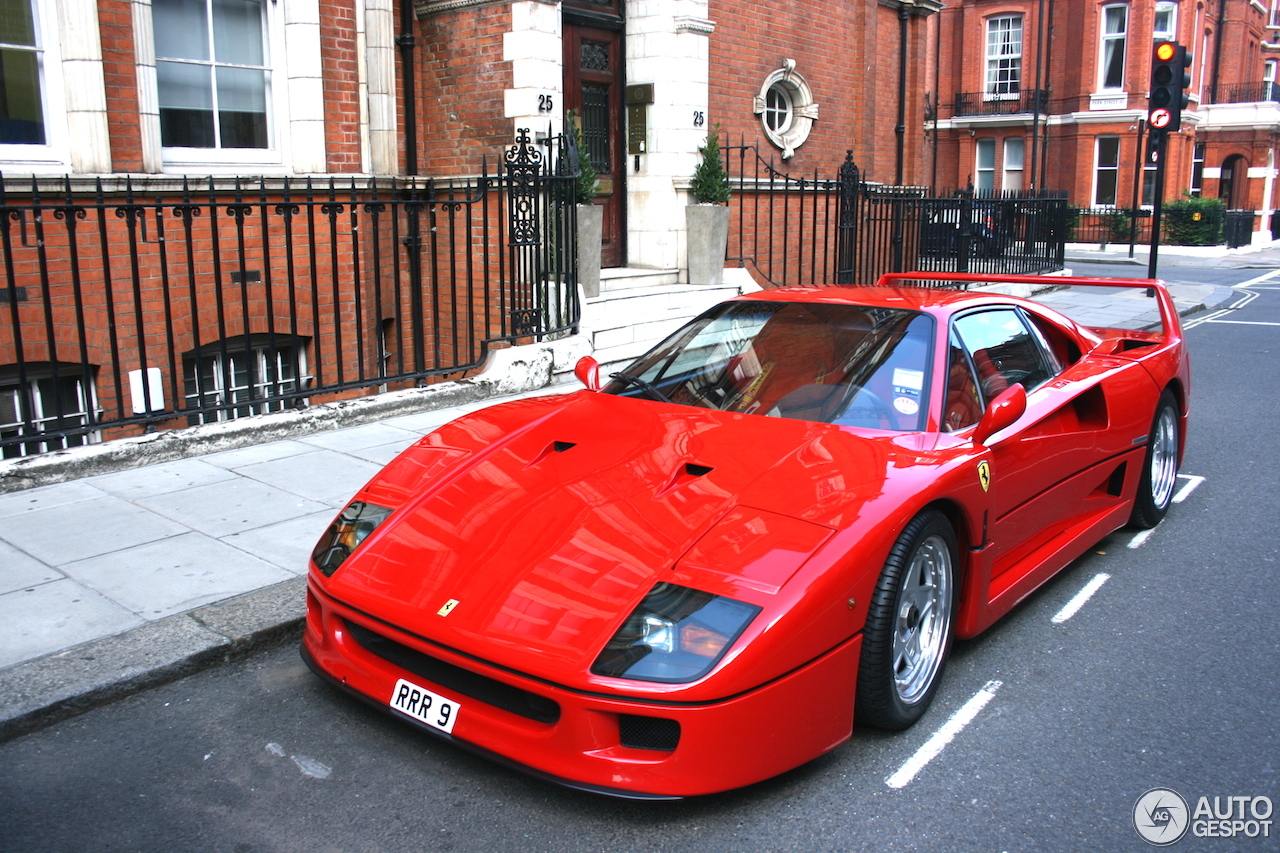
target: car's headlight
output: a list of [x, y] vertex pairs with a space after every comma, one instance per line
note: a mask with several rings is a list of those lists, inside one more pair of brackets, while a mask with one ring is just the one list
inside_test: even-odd
[[311, 557], [318, 569], [327, 577], [331, 576], [343, 562], [393, 511], [389, 508], [354, 500], [335, 519], [314, 548]]
[[646, 681], [677, 683], [696, 680], [713, 667], [761, 609], [757, 606], [664, 582], [657, 584], [626, 620], [596, 659], [591, 669], [594, 674]]

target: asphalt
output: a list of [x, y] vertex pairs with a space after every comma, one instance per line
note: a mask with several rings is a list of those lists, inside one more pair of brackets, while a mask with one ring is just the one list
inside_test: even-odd
[[[421, 436], [465, 412], [518, 397], [572, 390], [571, 385], [514, 395], [492, 393], [480, 401], [439, 389], [407, 404], [370, 423], [283, 436], [269, 430], [228, 450], [206, 441], [210, 453], [187, 445], [174, 459], [129, 467], [128, 461], [105, 468], [75, 461], [102, 458], [102, 445], [62, 452], [70, 461], [59, 481], [0, 494], [0, 623], [7, 627], [0, 649], [0, 742], [135, 693], [299, 638], [304, 617], [305, 579], [311, 547], [339, 509], [380, 467]], [[1069, 287], [1036, 297], [1083, 323], [1137, 328], [1156, 321], [1152, 301], [1137, 290], [1109, 300]], [[1183, 316], [1217, 308], [1234, 297], [1234, 290], [1211, 285], [1175, 284], [1170, 286]], [[1089, 262], [1125, 263], [1128, 247], [1075, 247], [1069, 259], [1079, 275], [1089, 275]], [[1280, 249], [1246, 255], [1219, 255], [1211, 262], [1238, 267], [1280, 268]]]

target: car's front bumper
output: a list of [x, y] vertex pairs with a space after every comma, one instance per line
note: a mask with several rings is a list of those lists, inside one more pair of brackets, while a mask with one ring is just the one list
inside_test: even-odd
[[[744, 693], [708, 703], [666, 702], [574, 690], [493, 665], [395, 629], [324, 594], [313, 578], [308, 589], [303, 658], [315, 672], [402, 720], [498, 762], [566, 786], [616, 796], [657, 799], [706, 794], [739, 787], [777, 775], [834, 748], [850, 736], [861, 635], [855, 637], [800, 668]], [[451, 735], [432, 728], [389, 707], [393, 688], [402, 678], [462, 705]], [[635, 724], [652, 719], [666, 736], [675, 731], [679, 740], [652, 742], [638, 749]]]

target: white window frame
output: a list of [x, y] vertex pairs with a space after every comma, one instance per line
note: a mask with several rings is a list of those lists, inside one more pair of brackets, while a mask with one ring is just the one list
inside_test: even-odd
[[[1104, 136], [1095, 137], [1095, 151], [1093, 175], [1093, 187], [1091, 195], [1092, 206], [1101, 208], [1116, 207], [1116, 202], [1118, 198], [1119, 182], [1120, 140], [1118, 136]], [[1104, 172], [1112, 174], [1112, 201], [1101, 201], [1099, 197], [1099, 190], [1102, 184], [1101, 177]], [[1115, 165], [1103, 165], [1101, 153], [1104, 142], [1115, 143]]]
[[[1022, 14], [1005, 14], [991, 17], [987, 20], [986, 37], [984, 100], [999, 100], [1018, 98], [1022, 89], [1023, 19]], [[1001, 80], [1002, 72], [1006, 73], [1016, 66], [1016, 80]], [[1017, 37], [1016, 49], [1010, 37], [1016, 24]]]
[[1191, 174], [1188, 186], [1188, 194], [1193, 197], [1201, 197], [1203, 193], [1203, 177], [1207, 144], [1203, 141], [1195, 141], [1193, 145], [1191, 159]]
[[[236, 369], [243, 364], [246, 348], [243, 336], [227, 339], [225, 346], [229, 367], [224, 376], [221, 348], [216, 343], [202, 347], [203, 355], [187, 353], [183, 359], [184, 383], [184, 404], [190, 412], [188, 418], [197, 423], [231, 420], [242, 417], [286, 410], [287, 404], [283, 401], [268, 402], [262, 399], [273, 387], [285, 391], [294, 391], [308, 387], [312, 378], [308, 371], [305, 339], [282, 334], [277, 336], [274, 353], [265, 335], [254, 335], [248, 345], [252, 362], [245, 374], [247, 384], [237, 384]], [[199, 394], [185, 391], [185, 383], [191, 379], [190, 370], [201, 372], [207, 360], [213, 386], [200, 389]], [[287, 367], [293, 367], [287, 356], [296, 351], [299, 376], [284, 376]], [[214, 412], [198, 411], [206, 403], [220, 406], [227, 405], [235, 407]], [[275, 371], [276, 380], [267, 379], [269, 364]], [[232, 387], [227, 388], [223, 382], [226, 377], [231, 377]]]
[[1008, 137], [1004, 139], [1003, 152], [1001, 190], [1022, 191], [1025, 187], [1024, 179], [1025, 169], [1025, 158], [1026, 142], [1024, 137]]
[[995, 192], [996, 152], [996, 142], [994, 138], [987, 137], [978, 139], [975, 144], [975, 179], [974, 188], [976, 193], [991, 193]]
[[[1155, 5], [1155, 15], [1153, 21], [1153, 40], [1177, 40], [1178, 12], [1178, 4], [1169, 0], [1159, 0]], [[1160, 29], [1158, 21], [1162, 12], [1169, 12], [1168, 26]]]
[[767, 75], [753, 101], [753, 111], [760, 119], [763, 132], [772, 144], [781, 149], [781, 159], [786, 160], [794, 156], [795, 150], [805, 143], [819, 114], [819, 105], [815, 102], [813, 92], [805, 78], [796, 71], [796, 60], [784, 59], [781, 68]]
[[[40, 386], [40, 382], [54, 378], [51, 369], [45, 364], [30, 368], [26, 386], [14, 382], [0, 387], [0, 395], [8, 395], [16, 417], [21, 415], [20, 395], [28, 394], [34, 409], [32, 413], [32, 425], [36, 431], [24, 435], [21, 431], [25, 425], [20, 420], [0, 423], [0, 432], [11, 433], [16, 431], [23, 439], [20, 444], [5, 446], [4, 453], [8, 454], [16, 447], [18, 452], [5, 458], [28, 456], [27, 445], [39, 445], [36, 453], [44, 453], [73, 446], [96, 443], [102, 439], [99, 430], [90, 431], [79, 438], [43, 437], [46, 425], [59, 419], [56, 403], [50, 407]], [[60, 380], [73, 382], [76, 399], [76, 410], [61, 413], [64, 420], [78, 420], [81, 426], [89, 425], [91, 412], [96, 420], [102, 416], [102, 410], [98, 405], [93, 380], [85, 387], [80, 365], [58, 364]]]
[[[160, 149], [165, 173], [234, 174], [248, 167], [265, 174], [278, 174], [288, 169], [289, 107], [289, 82], [286, 69], [286, 38], [283, 3], [261, 0], [264, 17], [264, 59], [268, 70], [266, 83], [267, 115], [267, 148], [198, 148], [165, 146]], [[155, 115], [159, 116], [158, 85], [153, 65], [150, 72], [155, 90]], [[154, 28], [149, 32], [152, 40], [152, 63], [154, 59]]]
[[[37, 54], [45, 136], [45, 144], [0, 144], [0, 170], [9, 172], [64, 173], [71, 171], [64, 83], [62, 72], [61, 42], [57, 20], [56, 0], [28, 0], [32, 11], [36, 45], [33, 50]], [[13, 46], [13, 49], [31, 49], [24, 46]]]
[[[1127, 47], [1130, 17], [1130, 9], [1127, 3], [1104, 5], [1101, 10], [1098, 83], [1100, 91], [1125, 91], [1125, 79], [1127, 75]], [[1120, 82], [1115, 85], [1107, 85], [1107, 77], [1109, 49], [1113, 43], [1118, 43], [1121, 54], [1120, 65]], [[1122, 10], [1124, 15], [1123, 29], [1114, 33], [1107, 33], [1107, 24], [1110, 14], [1113, 10]]]

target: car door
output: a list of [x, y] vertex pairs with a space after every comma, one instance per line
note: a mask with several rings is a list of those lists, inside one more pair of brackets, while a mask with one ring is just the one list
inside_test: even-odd
[[[1086, 496], [1097, 487], [1090, 472], [1101, 463], [1099, 435], [1107, 428], [1106, 406], [1099, 381], [1082, 381], [1089, 365], [1062, 366], [1033, 321], [1014, 306], [973, 311], [953, 320], [953, 376], [956, 344], [968, 360], [982, 407], [1013, 383], [1020, 383], [1028, 393], [1026, 412], [1014, 425], [989, 439], [991, 516], [989, 522], [992, 598], [1039, 565], [1037, 551], [1068, 531], [1092, 510]], [[977, 409], [955, 390], [955, 379], [948, 393], [948, 410], [954, 405], [967, 412]], [[966, 419], [949, 413], [953, 421]]]

